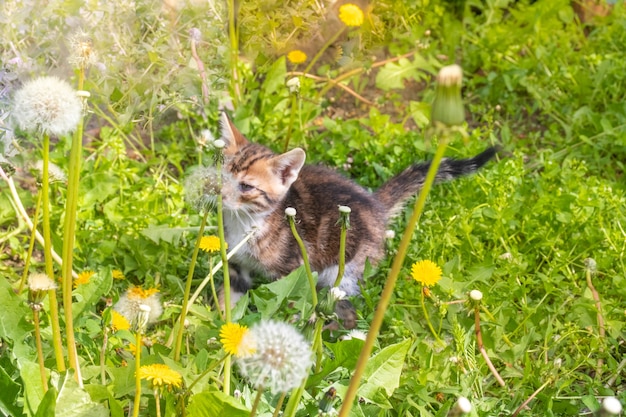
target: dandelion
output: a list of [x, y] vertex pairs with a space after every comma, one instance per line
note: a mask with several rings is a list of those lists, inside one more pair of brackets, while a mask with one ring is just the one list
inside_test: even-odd
[[182, 384], [182, 377], [180, 373], [163, 364], [142, 365], [139, 371], [139, 375], [141, 379], [149, 380], [153, 388], [166, 388], [170, 389], [173, 387], [180, 388]]
[[435, 284], [440, 280], [442, 273], [441, 268], [433, 262], [429, 260], [422, 260], [424, 261], [415, 262], [412, 266], [411, 271], [411, 275], [415, 281], [425, 286], [429, 287]]
[[291, 63], [296, 64], [300, 64], [306, 62], [307, 58], [307, 56], [305, 52], [296, 49], [291, 51], [287, 54], [287, 58]]
[[68, 62], [75, 67], [84, 69], [91, 65], [95, 64], [97, 60], [97, 55], [93, 47], [93, 43], [90, 37], [84, 32], [80, 31], [69, 38], [69, 44], [70, 54]]
[[130, 328], [130, 323], [127, 319], [126, 317], [114, 310], [112, 312], [112, 321], [111, 326], [113, 329], [113, 331], [125, 330], [129, 330]]
[[56, 283], [47, 275], [42, 273], [34, 273], [29, 275], [28, 280], [29, 298], [29, 302], [32, 306], [39, 305], [39, 308], [41, 308], [41, 303], [47, 294], [49, 290], [56, 289], [57, 287]]
[[[67, 178], [65, 174], [61, 168], [57, 165], [53, 163], [49, 162], [48, 165], [48, 183], [61, 182], [66, 182]], [[41, 174], [41, 178], [43, 178], [43, 161], [39, 159], [35, 164], [34, 168]]]
[[364, 14], [361, 8], [354, 4], [350, 3], [346, 3], [339, 8], [339, 19], [346, 25], [352, 27], [358, 27], [362, 25], [364, 20]]
[[132, 323], [137, 321], [141, 313], [141, 306], [148, 306], [150, 310], [147, 315], [147, 323], [152, 323], [156, 322], [162, 313], [163, 309], [160, 299], [160, 295], [158, 289], [154, 288], [146, 289], [139, 287], [131, 287], [123, 294], [113, 308], [130, 322]]
[[113, 270], [112, 273], [112, 278], [116, 280], [124, 280], [125, 278], [124, 273], [120, 270]]
[[33, 132], [40, 131], [50, 135], [63, 136], [75, 130], [82, 118], [83, 110], [83, 104], [76, 94], [75, 90], [67, 82], [55, 77], [47, 76], [28, 81], [15, 95], [14, 100], [13, 115], [19, 127], [24, 130]]
[[479, 301], [482, 300], [483, 296], [482, 292], [478, 290], [471, 290], [469, 294], [470, 298], [475, 301]]
[[297, 94], [300, 90], [300, 81], [299, 77], [293, 77], [286, 82], [286, 86], [288, 87], [290, 93], [293, 94]]
[[88, 270], [80, 273], [73, 283], [73, 287], [76, 288], [80, 285], [88, 284], [90, 282], [91, 278], [96, 273], [93, 271]]
[[364, 341], [365, 341], [367, 337], [367, 333], [361, 330], [355, 329], [352, 330], [346, 334], [340, 337], [340, 340], [345, 341], [354, 339], [358, 339]]
[[248, 346], [256, 345], [256, 350], [253, 354], [235, 358], [241, 374], [248, 379], [255, 388], [259, 390], [266, 388], [274, 392], [287, 392], [294, 388], [298, 387], [307, 375], [312, 364], [312, 353], [310, 345], [300, 333], [292, 326], [286, 323], [271, 321], [263, 321], [252, 327], [241, 341]]
[[200, 245], [200, 249], [208, 253], [218, 252], [220, 249], [220, 241], [218, 237], [216, 236], [203, 236], [201, 239]]
[[[248, 327], [235, 323], [230, 322], [223, 325], [220, 330], [220, 339], [225, 351], [229, 354], [242, 357], [252, 354], [256, 351], [254, 344], [249, 343], [254, 341], [246, 337], [246, 336], [249, 331]], [[245, 338], [247, 343], [242, 343]]]
[[196, 169], [185, 181], [184, 184], [185, 199], [189, 205], [199, 212], [204, 212], [212, 209], [216, 202], [217, 196], [220, 192], [219, 185], [219, 172], [213, 167], [204, 167]]

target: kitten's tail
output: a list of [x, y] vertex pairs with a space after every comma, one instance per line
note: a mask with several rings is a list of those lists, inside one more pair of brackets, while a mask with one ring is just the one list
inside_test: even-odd
[[[430, 162], [413, 165], [384, 184], [375, 192], [375, 197], [385, 206], [389, 219], [397, 214], [403, 207], [407, 199], [416, 194], [423, 186], [428, 170], [430, 166]], [[442, 160], [435, 178], [435, 182], [440, 182], [450, 180], [460, 176], [470, 174], [475, 172], [495, 156], [498, 150], [496, 147], [490, 147], [475, 157], [468, 159], [458, 160], [446, 158]]]

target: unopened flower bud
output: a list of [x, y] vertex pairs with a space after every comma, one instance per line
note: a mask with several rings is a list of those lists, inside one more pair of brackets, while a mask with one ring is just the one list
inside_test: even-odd
[[602, 413], [599, 415], [604, 415], [608, 416], [613, 415], [619, 415], [622, 410], [622, 406], [620, 402], [617, 398], [613, 397], [608, 397], [603, 400], [602, 405], [602, 409], [601, 407]]
[[225, 141], [221, 139], [218, 139], [213, 142], [214, 147], [218, 149], [223, 149], [225, 146]]
[[483, 295], [481, 291], [477, 290], [471, 290], [469, 294], [470, 298], [475, 301], [479, 301], [482, 299]]
[[300, 90], [300, 80], [297, 76], [293, 78], [289, 79], [286, 84], [291, 94], [297, 94]]
[[448, 126], [453, 126], [460, 125], [465, 119], [465, 114], [461, 95], [462, 73], [461, 67], [456, 64], [444, 67], [438, 72], [435, 98], [432, 106], [431, 117], [431, 121], [434, 123], [438, 122]]
[[296, 209], [292, 207], [287, 207], [285, 210], [285, 215], [289, 217], [295, 217], [296, 213]]

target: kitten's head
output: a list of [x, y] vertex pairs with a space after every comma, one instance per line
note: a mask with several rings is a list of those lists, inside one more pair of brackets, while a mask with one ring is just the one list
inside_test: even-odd
[[225, 209], [233, 211], [244, 211], [251, 214], [255, 213], [259, 214], [272, 212], [284, 198], [292, 184], [297, 178], [306, 156], [302, 149], [297, 148], [283, 154], [277, 155], [267, 148], [261, 145], [250, 143], [237, 129], [223, 112], [221, 121], [222, 127], [222, 139], [226, 144], [224, 149], [225, 161], [224, 170], [228, 179], [224, 181], [222, 193]]

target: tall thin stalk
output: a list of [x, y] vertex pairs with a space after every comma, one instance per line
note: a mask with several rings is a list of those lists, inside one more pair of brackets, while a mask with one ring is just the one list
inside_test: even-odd
[[[49, 157], [50, 139], [49, 134], [45, 132], [43, 135], [43, 162], [42, 185], [42, 201], [43, 211], [42, 223], [44, 242], [44, 250], [45, 270], [47, 275], [54, 280], [54, 272], [52, 260], [52, 249], [50, 223], [49, 175]], [[49, 298], [50, 312], [53, 341], [54, 350], [57, 368], [60, 372], [66, 370], [60, 327], [58, 304], [55, 288], [48, 291]]]

